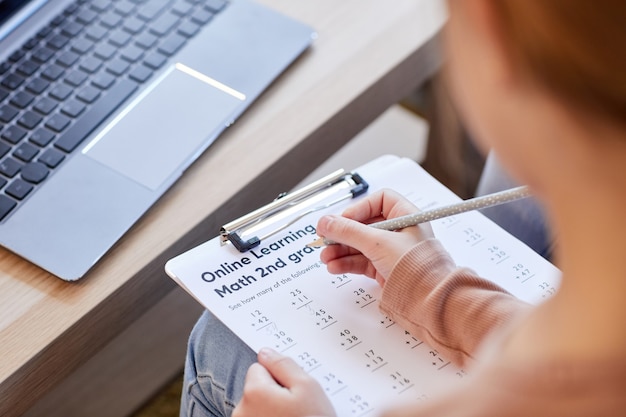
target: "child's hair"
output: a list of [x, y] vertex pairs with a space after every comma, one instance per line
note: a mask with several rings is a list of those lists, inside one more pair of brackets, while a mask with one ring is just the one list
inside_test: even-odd
[[626, 23], [626, 0], [493, 0], [490, 5], [499, 26], [504, 44], [511, 53], [512, 62], [533, 80], [550, 89], [558, 96], [579, 108], [609, 117], [621, 124], [626, 124]]

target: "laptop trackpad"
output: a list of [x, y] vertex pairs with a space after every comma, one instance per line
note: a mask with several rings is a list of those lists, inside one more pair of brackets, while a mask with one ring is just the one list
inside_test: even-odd
[[185, 168], [196, 153], [206, 148], [208, 139], [214, 139], [232, 120], [232, 116], [246, 96], [216, 81], [181, 64], [177, 64], [171, 68], [134, 101], [85, 147], [83, 153], [153, 190], [159, 188], [172, 174]]

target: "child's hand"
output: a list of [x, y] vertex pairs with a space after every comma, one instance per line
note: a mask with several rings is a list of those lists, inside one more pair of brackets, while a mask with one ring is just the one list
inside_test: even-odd
[[343, 216], [325, 216], [320, 219], [317, 226], [317, 234], [338, 244], [328, 246], [321, 253], [321, 260], [327, 265], [328, 271], [334, 274], [349, 273], [363, 274], [374, 279], [383, 286], [392, 269], [403, 254], [421, 241], [433, 237], [433, 233], [429, 223], [406, 228], [400, 231], [386, 231], [367, 226], [367, 224], [414, 213], [419, 211], [411, 202], [392, 190], [382, 190], [357, 203], [344, 211]]
[[259, 353], [258, 358], [259, 362], [250, 366], [246, 377], [242, 399], [233, 412], [233, 417], [283, 417], [316, 416], [335, 417], [335, 411], [320, 385], [298, 365], [291, 359], [270, 349], [262, 349]]

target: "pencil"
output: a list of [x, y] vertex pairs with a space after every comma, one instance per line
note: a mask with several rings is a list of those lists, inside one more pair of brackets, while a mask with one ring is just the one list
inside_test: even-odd
[[[427, 211], [415, 213], [371, 224], [369, 226], [380, 229], [392, 231], [447, 217], [466, 212], [502, 204], [527, 197], [531, 194], [527, 186], [517, 187], [487, 195], [466, 200], [462, 202], [445, 206]], [[336, 243], [322, 237], [308, 244], [309, 247], [319, 247]]]

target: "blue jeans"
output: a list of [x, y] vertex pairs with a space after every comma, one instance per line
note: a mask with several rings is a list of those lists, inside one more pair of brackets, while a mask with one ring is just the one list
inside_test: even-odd
[[180, 413], [180, 417], [221, 416], [230, 416], [234, 407], [241, 398], [245, 376], [250, 365], [256, 361], [256, 353], [245, 344], [224, 325], [209, 312], [205, 310], [192, 331], [189, 341], [185, 367]]

